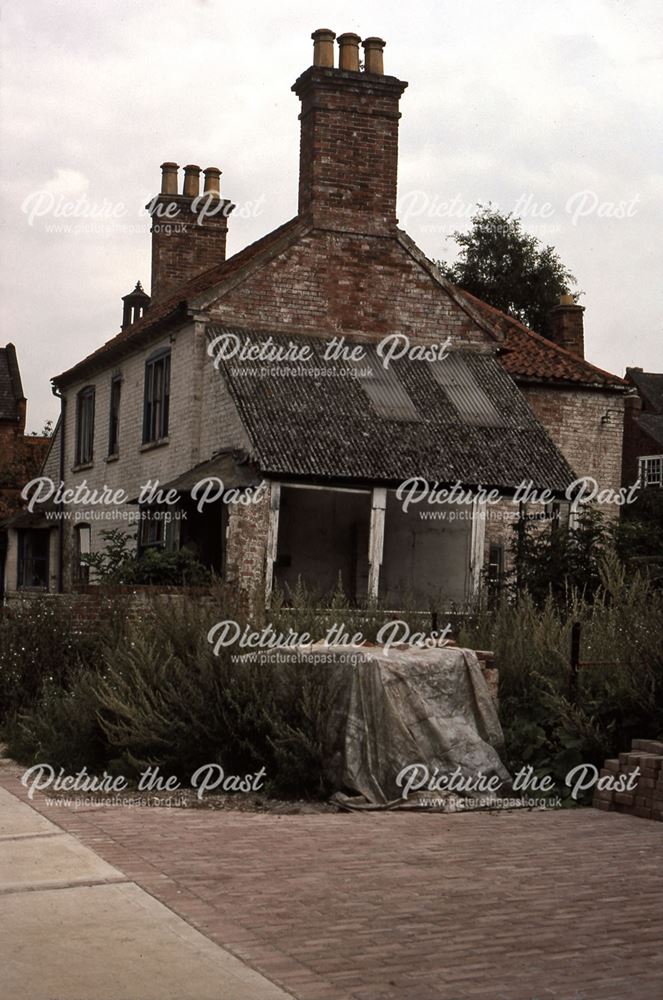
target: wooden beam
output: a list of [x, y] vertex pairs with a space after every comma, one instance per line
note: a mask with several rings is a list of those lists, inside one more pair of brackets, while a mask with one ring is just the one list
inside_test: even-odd
[[473, 598], [477, 596], [480, 589], [484, 559], [484, 555], [486, 520], [486, 503], [475, 497], [472, 502], [472, 510], [470, 544], [470, 555], [468, 597]]
[[385, 517], [387, 492], [386, 488], [377, 487], [372, 490], [372, 499], [369, 538], [369, 563], [368, 596], [371, 601], [378, 599], [380, 570], [383, 558]]
[[269, 517], [266, 554], [265, 581], [265, 604], [269, 605], [273, 589], [274, 565], [277, 555], [281, 483], [273, 481], [271, 484]]

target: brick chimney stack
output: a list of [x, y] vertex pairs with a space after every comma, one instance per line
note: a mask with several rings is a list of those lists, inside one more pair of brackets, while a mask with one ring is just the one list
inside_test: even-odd
[[[312, 34], [314, 43], [313, 64], [298, 79], [292, 88], [301, 101], [300, 175], [299, 180], [299, 214], [321, 227], [370, 234], [388, 234], [396, 227], [399, 101], [408, 84], [394, 77], [384, 75], [383, 60], [384, 41], [376, 36], [362, 40], [350, 32], [339, 36], [339, 66], [334, 68], [334, 32], [321, 28]], [[360, 71], [359, 54], [360, 41], [364, 50], [365, 69]]]
[[235, 206], [229, 201], [221, 198], [219, 182], [221, 171], [214, 166], [204, 170], [204, 191], [200, 193], [200, 167], [193, 164], [185, 165], [182, 194], [178, 193], [178, 163], [166, 162], [161, 165], [162, 175], [161, 192], [146, 207], [152, 218], [152, 250], [151, 303], [157, 302], [167, 297], [188, 280], [224, 261], [226, 256], [228, 217]]
[[584, 329], [583, 318], [584, 308], [576, 303], [572, 295], [565, 294], [560, 297], [559, 304], [552, 309], [548, 315], [548, 322], [545, 334], [550, 340], [584, 359]]

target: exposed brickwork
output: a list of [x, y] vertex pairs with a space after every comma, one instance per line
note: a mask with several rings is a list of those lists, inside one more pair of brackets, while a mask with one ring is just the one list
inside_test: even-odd
[[155, 608], [155, 602], [166, 602], [175, 606], [180, 606], [188, 596], [194, 598], [197, 603], [207, 603], [210, 607], [214, 605], [214, 599], [206, 588], [128, 586], [102, 587], [92, 586], [78, 593], [60, 594], [56, 593], [42, 594], [16, 593], [11, 596], [7, 605], [0, 609], [0, 615], [11, 615], [14, 611], [35, 601], [42, 606], [59, 608], [66, 613], [73, 632], [91, 630], [108, 621], [111, 614], [121, 614], [123, 618], [139, 623]]
[[[609, 811], [625, 812], [638, 817], [663, 821], [663, 742], [651, 740], [633, 740], [631, 752], [620, 753], [619, 758], [606, 760], [599, 776], [613, 784], [623, 781], [625, 786], [621, 791], [607, 787], [595, 790], [593, 805], [597, 808]], [[637, 768], [640, 776], [628, 780]]]
[[453, 342], [467, 346], [492, 347], [495, 343], [487, 332], [481, 330], [396, 239], [314, 230], [285, 250], [209, 306], [214, 321], [258, 329], [325, 336], [344, 335], [376, 340], [389, 334], [402, 333], [419, 342], [443, 343], [449, 335]]
[[179, 195], [161, 195], [155, 200], [152, 212], [152, 250], [151, 295], [152, 301], [157, 303], [167, 297], [169, 292], [199, 274], [225, 261], [228, 217], [233, 207], [230, 202], [217, 199], [209, 208], [209, 215], [200, 212], [203, 202]]
[[21, 506], [20, 493], [25, 483], [38, 474], [40, 468], [50, 444], [50, 439], [46, 437], [25, 435], [20, 424], [0, 423], [0, 519], [9, 516], [19, 510]]
[[[619, 489], [621, 484], [621, 461], [624, 396], [617, 393], [550, 386], [534, 386], [523, 384], [521, 388], [532, 410], [547, 429], [564, 456], [578, 476], [593, 476], [601, 488]], [[619, 508], [606, 506], [604, 509], [618, 514]]]
[[269, 493], [265, 493], [259, 502], [246, 505], [229, 506], [229, 513], [226, 543], [225, 581], [231, 591], [235, 593], [238, 608], [245, 613], [252, 614], [259, 611], [265, 592], [266, 556], [270, 506]]
[[299, 214], [311, 217], [315, 224], [361, 232], [384, 232], [394, 228], [396, 223], [396, 191], [398, 160], [398, 141], [399, 99], [407, 84], [392, 77], [367, 76], [363, 73], [311, 67], [298, 79], [293, 88], [302, 101], [299, 188]]
[[576, 304], [560, 304], [551, 310], [548, 319], [546, 334], [553, 342], [581, 358], [584, 358], [584, 334], [583, 319], [584, 307]]

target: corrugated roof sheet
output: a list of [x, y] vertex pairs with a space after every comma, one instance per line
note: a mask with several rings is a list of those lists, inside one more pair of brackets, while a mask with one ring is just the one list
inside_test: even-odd
[[[360, 380], [359, 384], [365, 392], [374, 411], [382, 418], [407, 421], [420, 421], [422, 417], [406, 390], [398, 378], [393, 366], [385, 367], [374, 345], [365, 345], [366, 358], [362, 363], [354, 366]], [[362, 369], [368, 373], [362, 375]]]
[[434, 377], [455, 407], [461, 419], [471, 425], [500, 427], [504, 425], [503, 418], [495, 405], [475, 379], [462, 354], [455, 352], [443, 359], [439, 359], [432, 363], [431, 368]]
[[[387, 415], [374, 404], [369, 405], [359, 379], [342, 373], [342, 362], [335, 362], [337, 374], [314, 377], [300, 369], [331, 369], [324, 357], [325, 339], [296, 336], [297, 345], [308, 344], [312, 360], [298, 366], [280, 365], [273, 367], [232, 359], [220, 362], [219, 371], [226, 380], [252, 442], [257, 463], [263, 473], [324, 479], [350, 479], [394, 484], [411, 477], [422, 477], [432, 481], [511, 488], [530, 478], [536, 487], [562, 491], [576, 476], [534, 415], [513, 381], [491, 354], [467, 350], [456, 352], [459, 372], [463, 367], [500, 418], [500, 426], [470, 423], [439, 384], [430, 363], [403, 358], [392, 362], [393, 373], [422, 418], [416, 421]], [[211, 325], [207, 330], [211, 339], [229, 332], [254, 345], [265, 343], [267, 333]], [[283, 335], [271, 334], [272, 341], [286, 350], [291, 340]]]

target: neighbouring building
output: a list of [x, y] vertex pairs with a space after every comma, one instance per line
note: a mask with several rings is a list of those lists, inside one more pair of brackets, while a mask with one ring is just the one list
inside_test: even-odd
[[663, 373], [644, 372], [642, 368], [630, 367], [626, 369], [626, 381], [632, 391], [626, 398], [623, 450], [623, 484], [628, 485], [638, 479], [643, 487], [663, 487]]
[[[33, 535], [35, 528], [27, 521], [40, 522], [41, 518], [25, 519], [21, 511], [21, 491], [25, 483], [38, 474], [49, 445], [49, 437], [25, 434], [27, 401], [24, 395], [15, 347], [11, 343], [0, 349], [0, 597], [2, 597], [5, 578], [5, 565], [10, 529], [13, 537], [16, 574], [11, 575], [11, 589], [24, 586], [38, 578], [42, 587], [48, 585], [48, 548], [51, 533]], [[24, 559], [26, 552], [33, 552], [33, 563]]]
[[[562, 501], [569, 483], [580, 475], [593, 475], [605, 489], [620, 487], [624, 382], [584, 360], [582, 307], [566, 299], [552, 312], [549, 330], [537, 334], [450, 284], [397, 223], [398, 123], [406, 83], [383, 72], [383, 40], [373, 37], [362, 41], [352, 33], [339, 36], [337, 65], [334, 32], [314, 31], [314, 60], [292, 87], [302, 106], [298, 215], [227, 260], [224, 253], [233, 204], [220, 195], [220, 169], [206, 168], [202, 194], [199, 166], [186, 165], [181, 185], [177, 163], [163, 163], [160, 194], [148, 205], [153, 218], [150, 296], [139, 286], [125, 297], [121, 331], [54, 381], [63, 409], [44, 473], [68, 486], [126, 490], [125, 516], [140, 509], [138, 546], [187, 547], [222, 574], [248, 604], [304, 580], [309, 587], [328, 592], [340, 580], [348, 598], [360, 605], [376, 598], [395, 608], [407, 598], [422, 607], [467, 601], [476, 593], [486, 566], [498, 570], [504, 561], [511, 524], [493, 517], [479, 498], [444, 506], [422, 501], [405, 510], [395, 494], [400, 483], [415, 478], [440, 486], [497, 489], [505, 502], [525, 480]], [[120, 512], [107, 505], [76, 521], [64, 519], [57, 534], [60, 587], [71, 589], [80, 580], [81, 554], [103, 546], [102, 530], [127, 525]], [[177, 491], [179, 518], [164, 518], [163, 496], [140, 494], [146, 483]], [[198, 482], [224, 483], [224, 495], [197, 510]], [[383, 353], [390, 336], [406, 352], [385, 367]], [[17, 586], [13, 567], [7, 577], [7, 589]], [[224, 502], [253, 495], [254, 503]]]

